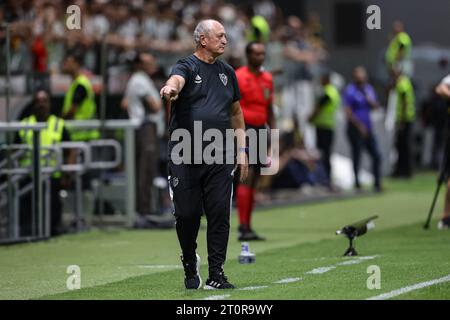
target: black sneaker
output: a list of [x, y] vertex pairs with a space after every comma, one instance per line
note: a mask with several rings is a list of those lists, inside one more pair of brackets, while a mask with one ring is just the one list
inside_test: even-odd
[[185, 277], [184, 281], [186, 289], [198, 289], [200, 288], [202, 284], [202, 280], [200, 276], [199, 270], [200, 266], [200, 257], [197, 253], [196, 256], [196, 261], [190, 262], [186, 262], [184, 261], [182, 255], [181, 258], [184, 269], [185, 275]]
[[450, 216], [446, 217], [445, 217], [440, 220], [438, 224], [438, 229], [441, 230], [449, 229], [450, 227]]
[[239, 229], [239, 233], [238, 240], [241, 241], [263, 241], [266, 239], [262, 237], [261, 237], [257, 234], [250, 228], [242, 226], [240, 226]]
[[233, 289], [236, 287], [230, 283], [229, 283], [227, 278], [222, 271], [222, 272], [214, 276], [210, 276], [207, 280], [205, 284], [204, 289], [208, 290], [223, 289]]
[[238, 238], [239, 241], [263, 241], [266, 239], [263, 237], [261, 237], [252, 230], [249, 231], [241, 233], [240, 234]]

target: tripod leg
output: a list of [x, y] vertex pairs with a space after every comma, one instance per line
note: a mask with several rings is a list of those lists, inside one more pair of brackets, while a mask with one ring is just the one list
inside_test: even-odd
[[437, 186], [432, 203], [430, 210], [428, 214], [427, 220], [424, 226], [424, 229], [428, 229], [434, 209], [437, 199], [439, 194], [440, 188], [444, 180], [443, 178], [442, 180], [440, 176]]
[[423, 228], [428, 230], [430, 222], [434, 209], [438, 196], [441, 185], [449, 179], [450, 173], [450, 158], [449, 154], [450, 148], [450, 132], [449, 128], [450, 122], [450, 111], [449, 116], [447, 120], [446, 136], [446, 140], [444, 148], [444, 154], [441, 172], [440, 173], [435, 194], [433, 200], [430, 210], [428, 214], [427, 220]]

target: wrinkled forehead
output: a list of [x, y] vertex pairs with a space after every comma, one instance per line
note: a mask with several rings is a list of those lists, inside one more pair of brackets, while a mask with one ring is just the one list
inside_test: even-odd
[[213, 21], [211, 27], [211, 31], [216, 34], [226, 34], [225, 28], [224, 28], [222, 24], [216, 21]]

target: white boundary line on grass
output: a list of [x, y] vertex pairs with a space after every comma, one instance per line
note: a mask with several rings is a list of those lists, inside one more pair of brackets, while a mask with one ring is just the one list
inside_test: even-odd
[[255, 290], [264, 289], [270, 287], [267, 285], [263, 285], [259, 286], [250, 286], [236, 289], [239, 290], [245, 290], [243, 291], [250, 290]]
[[282, 279], [273, 283], [277, 284], [284, 284], [296, 282], [302, 280], [302, 278], [296, 277], [294, 278], [288, 278]]
[[[338, 266], [347, 266], [361, 263], [365, 261], [371, 260], [380, 256], [378, 254], [373, 256], [366, 256], [356, 257], [352, 259], [337, 263], [334, 265], [326, 267], [319, 267], [305, 273], [306, 274], [321, 274], [329, 271], [334, 269]], [[277, 284], [284, 284], [291, 283], [299, 281], [304, 279], [297, 277], [293, 278], [288, 278], [282, 279], [272, 283]], [[241, 288], [236, 289], [239, 290], [244, 290], [242, 291], [252, 290], [267, 289], [271, 285], [262, 285], [260, 286], [252, 286]], [[223, 300], [230, 297], [232, 295], [212, 295], [204, 298], [204, 300]]]
[[209, 296], [203, 299], [206, 300], [224, 300], [232, 295], [228, 294], [225, 294], [227, 295], [215, 295]]
[[372, 297], [366, 299], [368, 300], [383, 300], [392, 298], [409, 292], [427, 287], [437, 284], [442, 283], [449, 282], [450, 280], [450, 275], [447, 275], [447, 276], [440, 278], [424, 282], [394, 290], [390, 292], [379, 295]]
[[365, 261], [374, 259], [378, 257], [379, 257], [379, 255], [376, 255], [372, 256], [363, 256], [354, 258], [350, 260], [343, 261], [330, 266], [324, 267], [319, 267], [306, 272], [306, 274], [322, 274], [332, 270], [336, 269], [337, 266], [345, 266], [357, 264], [361, 263]]
[[331, 266], [327, 267], [319, 267], [305, 273], [308, 274], [322, 274], [332, 270], [336, 268], [335, 266]]

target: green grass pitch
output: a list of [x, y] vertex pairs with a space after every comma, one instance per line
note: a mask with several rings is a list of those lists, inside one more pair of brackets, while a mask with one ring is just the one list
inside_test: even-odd
[[[239, 290], [210, 291], [206, 290], [186, 291], [183, 285], [183, 274], [179, 259], [179, 247], [174, 230], [128, 230], [92, 231], [75, 235], [68, 235], [43, 242], [0, 247], [0, 299], [203, 299], [218, 295], [228, 299], [365, 299], [450, 275], [450, 231], [436, 230], [436, 222], [442, 210], [442, 194], [437, 205], [431, 229], [425, 232], [422, 228], [435, 187], [435, 174], [420, 174], [410, 181], [386, 181], [384, 193], [351, 199], [322, 203], [281, 207], [256, 211], [254, 215], [254, 228], [269, 240], [250, 244], [250, 250], [256, 253], [256, 264], [240, 265], [237, 260], [241, 245], [236, 239], [236, 213], [232, 213], [232, 229], [225, 272]], [[348, 240], [333, 233], [346, 224], [374, 215], [379, 215], [379, 219], [375, 220], [376, 228], [355, 241], [360, 258], [342, 258]], [[450, 299], [450, 282], [443, 282], [394, 296], [393, 299]], [[81, 269], [81, 290], [67, 290], [66, 281], [69, 276], [66, 272], [69, 265], [78, 265]], [[201, 274], [204, 281], [207, 275], [205, 220], [199, 234], [199, 253], [202, 258]], [[372, 265], [380, 267], [381, 289], [367, 289], [367, 268]]]

